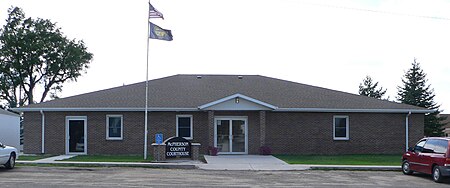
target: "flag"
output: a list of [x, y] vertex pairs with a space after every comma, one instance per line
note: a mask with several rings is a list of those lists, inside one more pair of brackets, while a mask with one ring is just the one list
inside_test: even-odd
[[162, 40], [171, 41], [173, 40], [173, 36], [172, 35], [171, 30], [167, 30], [160, 27], [150, 22], [149, 21], [150, 30], [149, 37], [153, 39], [157, 39]]
[[149, 19], [152, 18], [160, 18], [164, 19], [163, 14], [154, 8], [150, 3], [149, 1]]

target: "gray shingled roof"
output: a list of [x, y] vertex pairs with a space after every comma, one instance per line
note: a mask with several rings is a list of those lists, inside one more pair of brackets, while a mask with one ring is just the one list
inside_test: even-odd
[[[424, 108], [371, 98], [339, 91], [272, 78], [258, 75], [245, 75], [240, 79], [235, 75], [175, 75], [149, 81], [149, 107], [154, 108], [194, 108], [220, 99], [238, 93], [275, 106], [279, 108], [351, 109], [401, 109], [424, 110]], [[20, 111], [25, 111], [35, 109], [60, 108], [144, 108], [145, 102], [145, 82], [139, 83], [93, 92], [31, 105], [23, 107]], [[201, 76], [200, 80], [197, 76]]]

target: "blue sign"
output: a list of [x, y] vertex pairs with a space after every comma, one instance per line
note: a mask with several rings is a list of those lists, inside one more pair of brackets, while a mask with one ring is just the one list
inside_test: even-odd
[[159, 133], [155, 135], [155, 140], [156, 144], [162, 144], [163, 142], [163, 134], [161, 133]]

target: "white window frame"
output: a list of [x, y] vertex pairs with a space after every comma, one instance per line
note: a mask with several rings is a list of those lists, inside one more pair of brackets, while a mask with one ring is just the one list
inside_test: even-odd
[[[336, 140], [349, 140], [349, 116], [335, 115], [337, 116], [333, 116], [333, 139]], [[335, 133], [336, 123], [336, 118], [345, 118], [346, 120], [346, 137], [336, 137]]]
[[[65, 121], [65, 150], [66, 154], [79, 154], [86, 155], [87, 153], [88, 148], [87, 137], [88, 136], [87, 131], [87, 116], [66, 116]], [[84, 122], [84, 152], [69, 152], [69, 140], [70, 136], [69, 129], [69, 124], [70, 120], [83, 120]]]
[[[106, 115], [106, 140], [123, 140], [123, 115], [117, 115], [109, 114], [111, 115]], [[112, 117], [120, 117], [121, 119], [121, 130], [120, 137], [109, 137], [109, 118]]]
[[179, 134], [179, 130], [178, 119], [181, 117], [186, 118], [184, 117], [189, 117], [190, 119], [190, 137], [182, 137], [189, 140], [192, 140], [193, 138], [193, 115], [176, 115], [176, 135], [178, 138]]

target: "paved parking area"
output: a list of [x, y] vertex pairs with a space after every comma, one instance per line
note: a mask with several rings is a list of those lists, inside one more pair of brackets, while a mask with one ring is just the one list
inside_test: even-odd
[[378, 187], [449, 187], [450, 181], [442, 184], [438, 184], [433, 182], [430, 176], [422, 175], [405, 176], [401, 172], [383, 171], [321, 171], [317, 170], [299, 171], [218, 171], [196, 170], [164, 169], [138, 168], [104, 168], [60, 167], [18, 167], [10, 171], [0, 167], [0, 187], [41, 188], [46, 187], [66, 187], [70, 188], [75, 187], [165, 187]]

